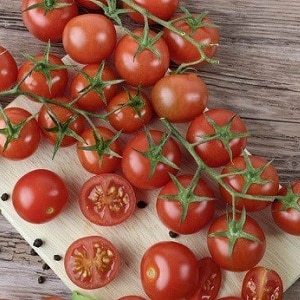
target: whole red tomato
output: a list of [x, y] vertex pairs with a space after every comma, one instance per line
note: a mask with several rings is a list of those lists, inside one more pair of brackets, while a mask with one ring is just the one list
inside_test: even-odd
[[22, 18], [25, 25], [30, 33], [38, 39], [45, 42], [51, 41], [52, 42], [58, 42], [62, 40], [62, 36], [64, 28], [68, 21], [74, 17], [78, 15], [78, 8], [76, 4], [73, 0], [58, 0], [54, 1], [40, 0], [22, 0]]
[[171, 122], [188, 122], [193, 120], [197, 116], [203, 112], [207, 105], [208, 99], [208, 90], [206, 84], [200, 77], [193, 73], [187, 74], [172, 74], [164, 77], [157, 82], [153, 87], [151, 91], [151, 101], [154, 109], [158, 116], [166, 119]]
[[184, 299], [194, 291], [197, 285], [199, 272], [196, 258], [193, 252], [189, 248], [182, 244], [171, 241], [163, 241], [152, 245], [143, 255], [140, 266], [140, 270], [142, 285], [145, 292], [151, 299], [160, 300], [177, 300]]
[[68, 202], [69, 198], [69, 193], [66, 185], [61, 177], [54, 172], [46, 169], [36, 169], [25, 174], [16, 182], [12, 194], [12, 199], [14, 208], [21, 218], [31, 223], [45, 223], [54, 219], [64, 209]]
[[260, 299], [264, 300], [273, 299], [279, 300], [283, 299], [283, 283], [281, 278], [279, 274], [274, 270], [262, 266], [258, 266], [251, 269], [245, 274], [242, 285], [242, 291], [241, 295], [243, 299], [252, 300]]
[[132, 31], [134, 37], [128, 34], [124, 35], [119, 41], [116, 46], [114, 56], [115, 67], [117, 72], [127, 83], [136, 87], [140, 85], [144, 87], [153, 85], [164, 76], [168, 69], [170, 60], [168, 47], [162, 37], [155, 41], [152, 45], [155, 51], [151, 50], [148, 48], [144, 48], [140, 51], [138, 51], [141, 43], [142, 46], [149, 43], [149, 39], [153, 39], [156, 35], [156, 33], [150, 30], [148, 35], [146, 35], [147, 43], [143, 42], [145, 38], [145, 31], [139, 28]]
[[8, 89], [14, 85], [16, 83], [17, 79], [18, 68], [16, 62], [14, 58], [8, 50], [1, 46], [0, 47], [0, 92]]
[[88, 64], [98, 63], [108, 58], [112, 53], [116, 44], [116, 31], [112, 22], [104, 15], [93, 13], [88, 13], [79, 15], [71, 19], [66, 25], [63, 32], [63, 39], [62, 37], [63, 46], [67, 54], [74, 60], [79, 63]]
[[223, 297], [216, 300], [244, 300], [242, 298], [233, 296], [229, 296], [227, 297]]
[[138, 296], [132, 295], [128, 295], [130, 296], [125, 296], [118, 299], [119, 300], [146, 300], [145, 298]]
[[[215, 26], [210, 26], [212, 23], [212, 21], [204, 15], [200, 20], [198, 15], [192, 15], [184, 19], [185, 14], [177, 14], [173, 17], [181, 19], [173, 23], [172, 23], [180, 32], [184, 32], [193, 39], [199, 44], [203, 44], [208, 45], [202, 48], [204, 53], [206, 57], [211, 58], [213, 57], [216, 51], [217, 47], [211, 44], [219, 44], [219, 29]], [[164, 33], [163, 37], [168, 45], [170, 53], [171, 60], [177, 64], [188, 63], [197, 61], [203, 58], [201, 54], [197, 48], [191, 42], [187, 41], [178, 33], [174, 32], [167, 28], [164, 28]]]
[[233, 158], [241, 154], [242, 150], [246, 147], [247, 137], [247, 130], [245, 125], [241, 118], [232, 111], [219, 108], [221, 109], [213, 109], [206, 111], [198, 116], [189, 124], [186, 136], [186, 138], [191, 144], [196, 144], [195, 149], [202, 161], [210, 167], [220, 167], [226, 164]]
[[[99, 10], [100, 8], [101, 7], [92, 1], [90, 0], [76, 0], [77, 4], [84, 8], [88, 9], [89, 10]], [[106, 0], [101, 0], [99, 1], [105, 4], [106, 2]]]
[[173, 138], [166, 137], [162, 131], [156, 130], [149, 130], [149, 132], [140, 132], [131, 139], [126, 145], [123, 151], [121, 165], [123, 173], [130, 183], [136, 187], [142, 189], [154, 189], [159, 188], [166, 184], [170, 179], [170, 174], [176, 174], [178, 171], [178, 167], [181, 161], [181, 152], [179, 147]]

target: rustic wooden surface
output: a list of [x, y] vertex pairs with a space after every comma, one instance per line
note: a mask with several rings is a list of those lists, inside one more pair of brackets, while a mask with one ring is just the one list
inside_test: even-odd
[[[299, 33], [300, 21], [299, 17], [300, 9], [300, 1], [292, 0], [287, 5], [285, 1], [266, 0], [232, 1], [219, 0], [211, 1], [194, 1], [186, 0], [181, 3], [196, 12], [208, 10], [212, 19], [220, 26], [221, 37], [220, 48], [217, 54], [220, 64], [216, 66], [206, 66], [201, 73], [210, 90], [210, 107], [220, 106], [235, 110], [245, 121], [251, 133], [248, 145], [250, 152], [269, 158], [274, 158], [274, 164], [278, 168], [282, 183], [300, 179], [300, 37]], [[42, 267], [43, 263], [39, 257], [30, 255], [30, 247], [8, 222], [0, 216], [0, 299], [39, 299], [43, 296], [54, 294], [62, 296], [67, 300], [70, 296], [70, 292], [51, 270], [44, 271]], [[44, 44], [38, 41], [28, 33], [21, 20], [20, 6], [21, 0], [0, 0], [0, 44], [10, 50], [20, 65], [23, 59], [20, 51], [26, 51], [32, 54], [38, 53], [44, 49]], [[285, 292], [285, 299], [292, 300], [299, 299], [300, 291], [300, 279]], [[63, 57], [64, 53], [60, 44], [53, 46], [53, 52]], [[37, 284], [38, 275], [45, 275], [47, 280], [44, 284]], [[5, 105], [13, 99], [0, 99], [1, 103]]]

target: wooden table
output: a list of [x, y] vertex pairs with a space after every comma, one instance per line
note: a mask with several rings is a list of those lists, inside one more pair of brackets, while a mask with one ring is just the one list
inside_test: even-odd
[[[296, 0], [290, 0], [288, 5], [283, 1], [268, 0], [262, 1], [257, 0], [239, 1], [228, 0], [202, 1], [194, 1], [186, 0], [181, 3], [196, 13], [208, 9], [210, 17], [220, 26], [221, 40], [217, 58], [221, 61], [218, 66], [206, 66], [200, 74], [210, 89], [210, 107], [220, 106], [236, 111], [245, 121], [251, 133], [248, 144], [248, 148], [251, 152], [269, 159], [274, 158], [274, 164], [278, 169], [282, 183], [300, 179], [300, 37], [299, 33], [300, 23], [300, 2]], [[9, 223], [0, 215], [0, 299], [39, 299], [43, 296], [54, 294], [69, 298], [71, 293], [56, 276], [52, 270], [43, 270], [43, 263], [39, 257], [30, 255], [30, 247]], [[33, 38], [23, 25], [20, 10], [21, 0], [2, 0], [0, 7], [0, 44], [8, 49], [14, 56], [19, 64], [24, 60], [20, 51], [25, 51], [31, 54], [36, 54], [44, 50], [44, 43], [40, 42]], [[285, 299], [292, 300], [299, 299], [300, 291], [300, 279], [288, 289], [285, 294]], [[52, 47], [53, 52], [61, 57], [65, 55], [60, 43]], [[47, 278], [44, 284], [38, 284], [38, 278], [41, 274]], [[0, 99], [2, 106], [7, 104], [13, 99]]]

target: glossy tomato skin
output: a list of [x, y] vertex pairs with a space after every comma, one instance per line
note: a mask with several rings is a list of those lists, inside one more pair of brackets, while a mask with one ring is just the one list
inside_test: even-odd
[[[271, 210], [273, 219], [278, 226], [285, 232], [296, 236], [300, 236], [300, 212], [296, 209], [292, 207], [288, 208], [283, 207], [285, 204], [277, 199], [275, 199], [271, 206]], [[298, 181], [291, 184], [291, 188], [294, 194], [300, 194], [300, 182]], [[279, 191], [279, 195], [283, 196], [287, 196], [287, 187], [282, 187]], [[296, 202], [300, 205], [300, 196]]]
[[[83, 132], [81, 136], [85, 142], [77, 141], [77, 155], [82, 166], [89, 172], [95, 174], [109, 173], [115, 170], [119, 167], [120, 163], [120, 157], [111, 155], [103, 153], [100, 158], [96, 151], [92, 150], [93, 151], [87, 150], [81, 148], [84, 147], [95, 146], [95, 139], [93, 131], [90, 127]], [[102, 126], [98, 126], [97, 129], [104, 142], [109, 140], [109, 139], [113, 138], [114, 134], [111, 130], [107, 128]], [[111, 150], [121, 156], [121, 146], [118, 140], [114, 140], [109, 146]]]
[[[30, 60], [26, 60], [19, 68], [18, 77], [18, 82], [20, 82], [26, 77], [20, 86], [21, 90], [32, 93], [36, 95], [48, 98], [53, 98], [61, 96], [64, 94], [67, 86], [69, 77], [67, 69], [64, 68], [50, 71], [51, 81], [52, 82], [51, 89], [48, 85], [47, 79], [43, 73], [37, 70], [33, 71], [30, 75], [28, 75], [31, 71], [34, 65]], [[49, 64], [56, 65], [64, 65], [63, 61], [55, 55], [49, 53]], [[35, 56], [33, 58], [39, 62], [43, 60], [43, 53]]]
[[265, 300], [271, 299], [278, 300], [283, 299], [283, 283], [281, 278], [279, 274], [274, 270], [261, 266], [256, 266], [248, 271], [245, 275], [243, 280], [242, 287], [242, 291], [241, 295], [243, 299], [254, 300], [258, 299]]
[[90, 221], [95, 224], [103, 226], [110, 226], [120, 224], [126, 220], [134, 213], [136, 205], [136, 199], [135, 192], [130, 183], [125, 178], [114, 173], [106, 173], [98, 175], [92, 177], [85, 182], [81, 188], [79, 194], [79, 200], [80, 208], [84, 216]]
[[[185, 40], [180, 36], [172, 31], [164, 27], [164, 33], [163, 37], [168, 45], [170, 53], [171, 60], [177, 64], [193, 62], [198, 60], [201, 58], [201, 54], [199, 52], [196, 47], [189, 42]], [[176, 28], [190, 36], [199, 43], [208, 44], [219, 44], [219, 29], [215, 27], [201, 26], [193, 32], [191, 28], [184, 19], [173, 23]], [[202, 49], [207, 57], [212, 58], [217, 50], [217, 46], [208, 46]], [[210, 19], [206, 17], [203, 18], [203, 23], [213, 23]], [[183, 14], [176, 14], [173, 18], [178, 18], [184, 16]]]
[[112, 53], [116, 44], [116, 31], [113, 24], [106, 16], [95, 13], [89, 13], [85, 14], [79, 15], [70, 20], [66, 25], [63, 32], [63, 39], [62, 37], [63, 46], [67, 54], [75, 61], [82, 64], [89, 64], [98, 63], [108, 58]]
[[[251, 217], [247, 215], [246, 221], [243, 227], [243, 231], [256, 237], [260, 242], [253, 241], [243, 238], [238, 238], [234, 246], [232, 254], [230, 256], [229, 247], [229, 238], [220, 236], [208, 237], [207, 242], [208, 248], [212, 258], [222, 269], [238, 272], [247, 271], [256, 265], [262, 258], [266, 249], [266, 240], [265, 235], [259, 224]], [[223, 232], [228, 230], [227, 216], [224, 214], [217, 218], [209, 227], [208, 234], [219, 232]], [[236, 220], [240, 219], [241, 215], [237, 213]]]
[[146, 300], [145, 298], [138, 296], [132, 295], [128, 295], [130, 296], [125, 296], [118, 299], [119, 300]]
[[145, 292], [152, 300], [179, 300], [185, 298], [195, 290], [198, 282], [198, 267], [197, 260], [193, 252], [187, 247], [179, 243], [171, 241], [162, 241], [151, 246], [143, 255], [140, 266], [140, 270], [142, 285]]
[[[189, 124], [186, 136], [187, 140], [192, 144], [201, 142], [205, 136], [216, 134], [216, 132], [212, 125], [209, 123], [208, 118], [214, 121], [219, 127], [224, 126], [234, 117], [231, 123], [230, 130], [231, 132], [236, 134], [247, 133], [247, 128], [241, 118], [232, 111], [224, 109], [211, 109], [204, 112], [198, 116]], [[230, 156], [220, 138], [217, 138], [212, 140], [205, 142], [194, 147], [199, 156], [207, 166], [215, 168], [223, 166], [230, 161]], [[233, 158], [241, 154], [242, 150], [246, 147], [247, 140], [246, 136], [241, 138], [234, 138], [229, 141], [229, 145]]]
[[[178, 195], [178, 189], [172, 180], [165, 185], [164, 185], [159, 194], [156, 203], [156, 210], [159, 218], [166, 227], [175, 232], [181, 234], [190, 234], [198, 232], [208, 224], [214, 215], [215, 209], [215, 196], [213, 191], [204, 179], [200, 178], [194, 190], [193, 194], [197, 196], [209, 198], [213, 200], [205, 201], [201, 201], [193, 202], [188, 205], [188, 209], [186, 217], [184, 221], [180, 221], [183, 214], [183, 206], [178, 199], [163, 199], [163, 196], [170, 195]], [[186, 174], [184, 175], [179, 175], [177, 179], [183, 187], [187, 188], [191, 183], [193, 179], [193, 175]]]
[[[108, 119], [111, 125], [118, 131], [122, 130], [122, 133], [131, 133], [135, 132], [140, 129], [145, 125], [149, 123], [152, 118], [154, 114], [152, 106], [149, 97], [145, 93], [136, 91], [135, 89], [128, 89], [130, 90], [120, 92], [111, 99], [108, 104], [107, 108], [107, 112], [110, 113]], [[138, 97], [143, 104], [138, 107], [139, 113], [131, 106], [121, 107], [124, 104], [130, 102], [130, 97]]]
[[60, 214], [67, 204], [69, 199], [69, 194], [67, 186], [61, 177], [53, 171], [45, 169], [36, 169], [23, 175], [16, 183], [13, 190], [12, 195], [13, 206], [20, 217], [29, 222], [39, 224], [48, 222], [54, 219], [59, 214]]
[[[159, 162], [154, 171], [153, 176], [149, 177], [151, 167], [150, 160], [139, 152], [144, 152], [149, 150], [149, 143], [146, 132], [140, 132], [132, 138], [126, 145], [123, 150], [121, 165], [122, 171], [131, 184], [140, 189], [154, 189], [159, 188], [166, 184], [170, 179], [169, 173], [176, 174], [178, 170], [163, 163]], [[163, 148], [162, 155], [179, 167], [181, 160], [181, 150], [173, 138], [169, 138]], [[163, 131], [155, 130], [150, 130], [149, 132], [156, 145], [160, 142], [164, 135]]]
[[39, 7], [31, 9], [27, 9], [32, 5], [41, 4], [46, 1], [42, 0], [22, 0], [22, 16], [23, 22], [30, 33], [35, 37], [40, 40], [47, 43], [49, 39], [52, 42], [60, 42], [62, 38], [63, 29], [69, 20], [78, 15], [78, 8], [76, 4], [73, 0], [59, 0], [55, 1], [59, 4], [65, 3], [69, 4], [65, 7], [51, 9], [48, 13], [44, 7]]
[[14, 58], [10, 52], [5, 48], [1, 46], [0, 47], [0, 91], [8, 90], [10, 88], [16, 83], [18, 70], [17, 64]]
[[[173, 16], [177, 9], [179, 4], [180, 0], [156, 0], [155, 2], [151, 0], [134, 0], [133, 2], [141, 7], [145, 9], [150, 13], [159, 18], [164, 20], [168, 20]], [[131, 19], [138, 23], [143, 24], [144, 20], [143, 16], [139, 13], [135, 12], [131, 12], [127, 14]], [[130, 6], [129, 6], [123, 2], [122, 3], [124, 8], [130, 8]], [[155, 22], [150, 19], [148, 22], [152, 24]]]
[[[5, 150], [4, 149], [5, 144], [7, 139], [6, 135], [0, 133], [0, 156], [13, 160], [21, 160], [26, 158], [32, 155], [37, 149], [39, 145], [40, 141], [40, 129], [36, 119], [33, 118], [28, 122], [24, 126], [21, 131], [19, 137], [12, 139]], [[12, 124], [19, 124], [24, 121], [28, 118], [32, 116], [28, 111], [22, 108], [16, 107], [10, 107], [5, 109], [5, 113]], [[0, 129], [7, 127], [2, 116], [0, 116]]]
[[[80, 96], [83, 89], [87, 88], [90, 84], [84, 75], [78, 72], [71, 81], [70, 86], [70, 95], [72, 99], [78, 98], [76, 105], [80, 108], [84, 110], [92, 112], [96, 112], [100, 110], [104, 107], [106, 102], [109, 102], [111, 98], [115, 96], [118, 88], [117, 85], [107, 85], [102, 89], [105, 99], [103, 99], [99, 93], [94, 89]], [[82, 72], [93, 78], [95, 78], [100, 67], [100, 64], [89, 64], [83, 67]], [[103, 71], [99, 80], [104, 81], [108, 81], [115, 80], [116, 76], [112, 69], [105, 64]]]
[[91, 236], [93, 235], [80, 238], [76, 240], [71, 244], [69, 245], [64, 257], [64, 264], [66, 272], [69, 278], [74, 284], [83, 289], [90, 290], [100, 288], [108, 284], [115, 279], [119, 272], [120, 264], [120, 256], [115, 246], [108, 240], [100, 236]]
[[[164, 76], [168, 69], [170, 60], [168, 47], [164, 40], [160, 38], [155, 42], [153, 46], [159, 53], [159, 57], [150, 50], [146, 49], [139, 53], [135, 56], [139, 46], [138, 42], [134, 38], [127, 34], [126, 33], [119, 41], [116, 46], [114, 56], [114, 60], [117, 73], [129, 84], [136, 87], [140, 85], [143, 87], [151, 86]], [[136, 29], [132, 31], [136, 36], [141, 37], [143, 33], [143, 29]], [[150, 37], [154, 37], [156, 33], [150, 30], [149, 35]]]
[[[272, 196], [274, 195], [274, 199], [278, 193], [279, 187], [279, 181], [278, 172], [272, 164], [268, 164], [270, 165], [261, 173], [261, 178], [267, 182], [261, 184], [253, 183], [248, 189], [246, 193], [249, 195]], [[246, 210], [252, 212], [261, 210], [265, 208], [271, 204], [271, 201], [260, 201], [245, 199], [237, 199], [236, 203], [236, 207], [238, 210], [242, 210], [244, 206]], [[223, 181], [228, 185], [238, 192], [242, 192], [243, 188], [245, 184], [245, 177], [241, 175], [231, 175], [233, 176], [223, 177]], [[231, 162], [227, 163], [221, 172], [222, 175], [227, 174], [232, 172], [232, 168], [236, 168], [243, 171], [246, 167], [245, 156], [237, 156]], [[257, 169], [264, 166], [268, 163], [264, 158], [253, 155], [250, 155], [249, 158], [253, 167]], [[232, 196], [228, 193], [224, 187], [220, 186], [220, 190], [222, 198], [229, 204], [232, 204]]]
[[[94, 11], [95, 10], [99, 10], [100, 8], [99, 6], [90, 0], [76, 0], [76, 3], [82, 7], [87, 9], [90, 10]], [[105, 4], [107, 2], [104, 0], [99, 1]]]
[[65, 300], [63, 298], [56, 296], [46, 296], [48, 297], [44, 297], [40, 300]]
[[[43, 136], [52, 144], [56, 144], [58, 137], [58, 133], [54, 132], [48, 131], [56, 127], [57, 125], [51, 117], [51, 115], [58, 119], [58, 121], [63, 124], [76, 114], [71, 110], [62, 106], [53, 104], [47, 104], [42, 106], [39, 111], [38, 116], [38, 123], [42, 131]], [[78, 116], [68, 127], [77, 134], [81, 135], [85, 129], [85, 120], [82, 116]], [[75, 144], [77, 140], [74, 137], [65, 135], [62, 140], [60, 144], [61, 147], [66, 147]], [[56, 101], [64, 103], [68, 103], [71, 101], [67, 98], [63, 97], [53, 99]]]
[[217, 299], [220, 300], [244, 300], [242, 298], [233, 296], [227, 296], [229, 297], [224, 297]]
[[190, 73], [188, 74], [171, 74], [160, 79], [153, 87], [151, 93], [151, 101], [154, 109], [158, 116], [165, 118], [171, 122], [178, 123], [192, 121], [195, 117], [203, 112], [207, 105], [208, 101], [208, 90], [204, 81], [194, 73]]

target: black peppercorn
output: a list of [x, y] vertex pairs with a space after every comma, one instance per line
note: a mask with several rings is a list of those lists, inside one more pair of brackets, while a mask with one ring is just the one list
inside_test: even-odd
[[42, 266], [42, 269], [45, 270], [49, 270], [50, 268], [48, 264], [44, 263]]
[[179, 236], [179, 234], [175, 232], [171, 231], [169, 231], [169, 235], [171, 238], [175, 238]]
[[137, 207], [141, 209], [145, 208], [147, 205], [147, 203], [145, 201], [141, 200], [137, 202]]
[[38, 279], [38, 283], [41, 284], [45, 282], [45, 277], [43, 276], [39, 276]]
[[43, 241], [39, 238], [38, 238], [34, 240], [33, 246], [37, 247], [41, 247], [43, 245]]
[[38, 256], [38, 253], [32, 248], [31, 247], [30, 254], [30, 255], [34, 256]]
[[7, 201], [9, 198], [10, 197], [8, 193], [3, 193], [1, 196], [1, 200], [3, 201]]
[[63, 258], [59, 255], [54, 255], [53, 258], [55, 261], [59, 261]]

